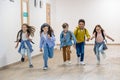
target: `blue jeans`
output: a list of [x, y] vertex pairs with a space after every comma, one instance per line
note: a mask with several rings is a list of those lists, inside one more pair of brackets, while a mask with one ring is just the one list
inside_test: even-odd
[[47, 43], [45, 47], [44, 45], [44, 52], [43, 56], [44, 62], [44, 67], [48, 67], [48, 58], [53, 58], [53, 55], [54, 47], [49, 48], [48, 44]]
[[31, 59], [32, 61], [31, 56], [31, 54], [29, 49], [28, 48], [26, 49], [21, 49], [21, 53], [19, 53], [23, 56], [21, 57], [25, 57], [25, 53], [27, 53], [29, 64], [30, 66], [32, 63]]
[[76, 43], [76, 48], [77, 52], [75, 53], [77, 53], [77, 57], [80, 57], [80, 61], [84, 61], [84, 50], [85, 42], [80, 42], [82, 43]]
[[104, 42], [98, 43], [96, 42], [95, 44], [94, 51], [96, 55], [98, 61], [100, 61], [100, 52], [101, 54], [105, 54], [104, 51]]

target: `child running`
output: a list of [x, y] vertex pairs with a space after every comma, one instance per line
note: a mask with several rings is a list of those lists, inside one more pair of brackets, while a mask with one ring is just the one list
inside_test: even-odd
[[71, 50], [70, 49], [72, 45], [72, 41], [74, 41], [74, 47], [76, 43], [76, 40], [74, 34], [70, 31], [68, 30], [69, 26], [67, 23], [64, 23], [62, 26], [63, 30], [60, 35], [60, 48], [64, 49], [63, 50], [63, 58], [64, 64], [70, 63], [69, 64], [71, 63], [71, 55], [70, 57]]
[[20, 43], [21, 43], [18, 51], [22, 56], [21, 58], [21, 62], [24, 62], [25, 56], [26, 51], [27, 53], [27, 54], [29, 62], [29, 68], [33, 68], [33, 66], [31, 60], [31, 54], [33, 51], [32, 46], [30, 42], [32, 42], [33, 43], [31, 39], [30, 40], [30, 36], [33, 37], [34, 35], [35, 30], [34, 27], [30, 26], [26, 24], [23, 24], [21, 30], [18, 32], [17, 37], [17, 42], [16, 40], [17, 44], [15, 48], [17, 48], [19, 44]]
[[54, 33], [52, 29], [49, 24], [45, 23], [41, 26], [40, 37], [40, 50], [41, 52], [43, 47], [44, 52], [43, 56], [44, 62], [43, 70], [47, 70], [48, 68], [48, 58], [53, 58], [53, 54], [55, 43], [55, 38]]
[[[80, 19], [78, 22], [78, 25], [75, 30], [74, 33], [75, 36], [77, 41], [76, 46], [76, 51], [78, 59], [77, 57], [77, 63], [83, 65], [85, 65], [84, 60], [84, 48], [86, 39], [88, 42], [90, 38], [90, 36], [88, 31], [85, 27], [85, 20], [84, 19]], [[86, 38], [87, 36], [87, 40]]]
[[93, 36], [91, 37], [91, 41], [94, 37], [95, 39], [94, 51], [97, 58], [97, 65], [101, 64], [100, 63], [100, 52], [102, 54], [105, 59], [106, 56], [104, 52], [105, 49], [106, 51], [107, 47], [105, 43], [106, 39], [104, 38], [106, 37], [111, 40], [114, 41], [114, 39], [113, 39], [107, 35], [101, 26], [102, 25], [96, 25], [94, 31], [93, 32]]

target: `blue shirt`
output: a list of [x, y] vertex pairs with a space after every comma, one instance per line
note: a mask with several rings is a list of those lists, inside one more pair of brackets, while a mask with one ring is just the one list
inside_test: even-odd
[[73, 43], [72, 42], [73, 40], [75, 45], [76, 43], [76, 39], [74, 35], [71, 31], [67, 31], [66, 34], [66, 36], [64, 36], [64, 31], [62, 31], [60, 35], [60, 48], [64, 47], [65, 46], [72, 46]]
[[[48, 38], [47, 35], [45, 35], [43, 32], [40, 37], [40, 48], [43, 48], [46, 47], [46, 44], [48, 44], [49, 48], [54, 47], [55, 46], [55, 36], [53, 34], [52, 37]], [[45, 37], [46, 36], [46, 37]]]

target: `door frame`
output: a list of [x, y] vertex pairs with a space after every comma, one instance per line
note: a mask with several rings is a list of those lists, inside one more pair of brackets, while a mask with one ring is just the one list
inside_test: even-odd
[[28, 12], [27, 21], [28, 26], [30, 22], [30, 18], [29, 11], [30, 13], [29, 8], [29, 0], [24, 0], [20, 0], [21, 12], [21, 24], [24, 24], [23, 19], [24, 19], [23, 10], [23, 2], [25, 1], [27, 6], [27, 14]]
[[46, 22], [49, 24], [51, 24], [51, 5], [48, 3], [46, 3]]

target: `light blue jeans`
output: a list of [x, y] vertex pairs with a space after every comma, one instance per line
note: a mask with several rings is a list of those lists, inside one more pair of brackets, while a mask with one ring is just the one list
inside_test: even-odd
[[45, 47], [44, 45], [44, 52], [43, 56], [44, 62], [44, 67], [48, 67], [48, 58], [53, 58], [53, 55], [54, 47], [49, 48], [48, 44], [47, 43]]
[[103, 54], [105, 54], [103, 49], [104, 45], [105, 44], [100, 43], [96, 43], [95, 46], [94, 50], [98, 61], [100, 61], [100, 53]]
[[30, 50], [26, 48], [27, 49], [21, 49], [21, 54], [23, 58], [25, 57], [25, 53], [27, 53], [29, 64], [30, 66], [32, 63], [31, 59], [32, 61], [31, 56]]

